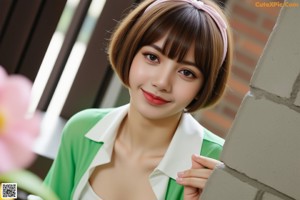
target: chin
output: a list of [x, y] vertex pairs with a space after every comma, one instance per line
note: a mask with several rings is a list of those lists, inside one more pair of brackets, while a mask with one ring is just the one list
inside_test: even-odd
[[176, 111], [173, 109], [169, 107], [163, 106], [158, 106], [147, 105], [143, 106], [140, 106], [137, 111], [145, 118], [151, 120], [162, 120], [167, 119], [181, 115], [182, 111]]

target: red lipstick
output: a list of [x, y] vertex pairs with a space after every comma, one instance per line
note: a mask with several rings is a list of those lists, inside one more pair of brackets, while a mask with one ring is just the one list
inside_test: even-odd
[[147, 92], [143, 90], [142, 91], [144, 96], [149, 103], [153, 105], [161, 105], [171, 102], [169, 101], [168, 101], [162, 98], [151, 93]]

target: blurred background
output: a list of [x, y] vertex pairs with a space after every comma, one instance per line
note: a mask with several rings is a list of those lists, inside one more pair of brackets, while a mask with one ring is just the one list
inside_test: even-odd
[[[6, 69], [9, 74], [20, 74], [29, 78], [33, 83], [31, 102], [29, 112], [42, 111], [43, 117], [41, 132], [33, 148], [38, 157], [29, 169], [42, 178], [45, 176], [57, 152], [57, 148], [60, 142], [61, 130], [67, 120], [78, 111], [88, 108], [116, 107], [127, 103], [129, 99], [129, 95], [111, 69], [107, 59], [106, 48], [112, 31], [119, 20], [130, 11], [130, 6], [140, 1], [128, 0], [37, 0], [24, 1], [20, 0], [0, 0], [0, 64]], [[248, 85], [257, 62], [262, 54], [264, 47], [273, 28], [280, 10], [280, 6], [267, 7], [265, 3], [274, 1], [260, 0], [228, 0], [226, 1], [217, 1], [224, 9], [229, 19], [234, 35], [234, 60], [231, 74], [224, 97], [220, 103], [214, 107], [194, 113], [194, 117], [204, 126], [225, 139], [230, 128], [243, 97], [250, 90]]]

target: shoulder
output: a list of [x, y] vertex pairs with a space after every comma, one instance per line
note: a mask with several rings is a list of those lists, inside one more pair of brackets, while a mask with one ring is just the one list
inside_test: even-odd
[[216, 159], [219, 159], [223, 148], [224, 140], [224, 139], [216, 135], [210, 131], [204, 128], [204, 137], [202, 146], [201, 151], [201, 155], [209, 157]]
[[70, 137], [71, 134], [73, 138], [80, 137], [82, 136], [90, 130], [94, 125], [111, 111], [114, 109], [98, 109], [94, 108], [92, 109], [87, 109], [79, 112], [74, 115], [69, 119], [64, 127], [63, 132], [63, 137]]

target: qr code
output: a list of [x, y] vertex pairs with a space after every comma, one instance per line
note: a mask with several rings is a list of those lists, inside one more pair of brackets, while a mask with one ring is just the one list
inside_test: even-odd
[[2, 183], [1, 186], [1, 198], [17, 198], [17, 183]]

